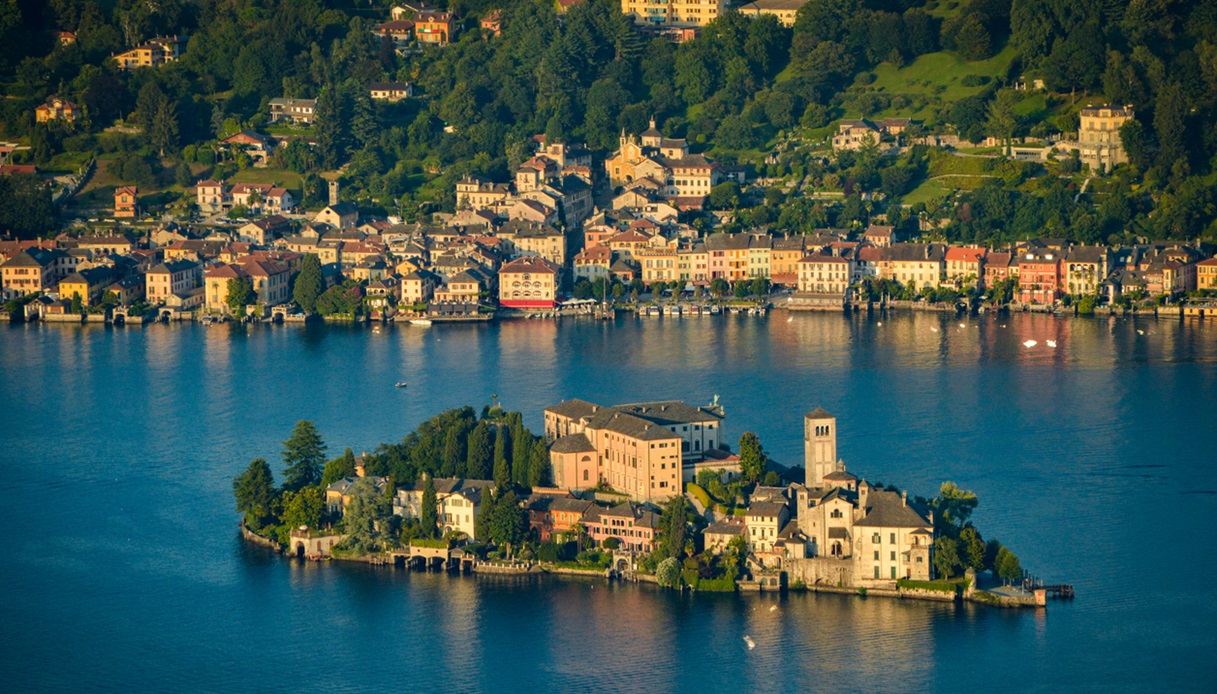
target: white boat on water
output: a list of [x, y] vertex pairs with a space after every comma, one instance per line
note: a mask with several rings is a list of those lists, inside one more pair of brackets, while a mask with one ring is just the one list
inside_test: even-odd
[[405, 388], [408, 386], [407, 382], [403, 381], [399, 381], [395, 383], [395, 388]]
[[413, 325], [426, 327], [432, 325], [432, 320], [423, 318], [421, 319], [410, 319], [409, 323]]

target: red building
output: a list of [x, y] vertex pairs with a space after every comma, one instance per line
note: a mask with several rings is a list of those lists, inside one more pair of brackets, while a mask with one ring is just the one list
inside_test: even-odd
[[1063, 290], [1060, 253], [1051, 249], [1029, 249], [1020, 255], [1018, 261], [1018, 287], [1017, 298], [1020, 303], [1051, 304], [1060, 298]]

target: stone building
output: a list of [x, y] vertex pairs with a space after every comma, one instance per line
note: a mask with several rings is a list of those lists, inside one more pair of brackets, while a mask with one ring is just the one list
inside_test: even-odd
[[1120, 134], [1120, 128], [1135, 116], [1131, 106], [1118, 107], [1107, 105], [1083, 108], [1079, 114], [1079, 125], [1078, 140], [1080, 161], [1095, 172], [1104, 173], [1109, 171], [1117, 165], [1129, 161]]

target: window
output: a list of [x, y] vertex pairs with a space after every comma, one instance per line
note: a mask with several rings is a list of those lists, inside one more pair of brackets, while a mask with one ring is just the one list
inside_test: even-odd
[[877, 565], [873, 567], [873, 576], [876, 580], [880, 578], [880, 567]]
[[890, 542], [894, 544], [896, 543], [896, 534], [891, 532], [890, 537]]
[[895, 562], [896, 558], [896, 553], [894, 550], [890, 552], [890, 560]]
[[874, 550], [874, 555], [873, 557], [875, 561], [879, 561], [880, 557], [880, 554], [878, 550]]

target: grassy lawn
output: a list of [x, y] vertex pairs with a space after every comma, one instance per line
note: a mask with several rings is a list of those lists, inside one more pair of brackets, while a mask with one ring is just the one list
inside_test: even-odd
[[896, 94], [917, 94], [936, 97], [946, 101], [953, 101], [975, 95], [984, 89], [986, 85], [966, 86], [961, 83], [967, 74], [994, 78], [1005, 74], [1015, 57], [1015, 49], [1008, 47], [988, 60], [968, 62], [952, 52], [942, 51], [921, 55], [912, 63], [903, 67], [897, 67], [890, 63], [881, 63], [874, 71], [876, 79], [869, 87], [878, 91]]
[[265, 183], [287, 187], [297, 194], [303, 187], [303, 177], [298, 173], [285, 169], [263, 168], [250, 168], [236, 172], [231, 178], [231, 182], [256, 183]]

